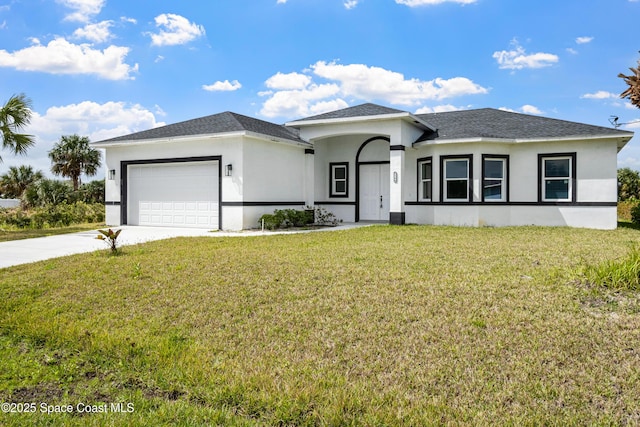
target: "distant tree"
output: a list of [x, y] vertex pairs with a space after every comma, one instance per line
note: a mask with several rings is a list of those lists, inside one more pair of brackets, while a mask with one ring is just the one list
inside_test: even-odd
[[[32, 113], [31, 108], [31, 100], [23, 94], [19, 94], [11, 97], [4, 106], [0, 107], [0, 132], [2, 140], [2, 149], [6, 149], [15, 154], [25, 154], [28, 148], [32, 146], [35, 142], [34, 136], [20, 133], [18, 133], [30, 123]], [[0, 157], [0, 162], [2, 162], [2, 157]]]
[[617, 170], [618, 190], [618, 201], [633, 200], [640, 200], [640, 172], [627, 168], [622, 168]]
[[92, 176], [96, 174], [101, 164], [101, 156], [100, 152], [89, 145], [90, 141], [88, 137], [81, 137], [76, 134], [62, 137], [59, 142], [54, 145], [53, 149], [49, 152], [49, 156], [52, 162], [52, 173], [66, 177], [71, 178], [74, 191], [78, 190], [81, 184], [81, 174]]
[[105, 179], [101, 180], [95, 180], [88, 183], [82, 184], [79, 191], [81, 192], [80, 199], [87, 203], [98, 203], [103, 204], [105, 200]]
[[640, 109], [640, 59], [636, 68], [630, 67], [631, 74], [627, 76], [621, 73], [617, 77], [622, 78], [629, 87], [623, 92], [620, 95], [621, 98], [626, 98], [630, 99], [631, 103]]
[[35, 182], [43, 178], [43, 175], [41, 171], [34, 171], [31, 166], [20, 165], [19, 167], [11, 166], [6, 174], [0, 176], [0, 193], [7, 198], [21, 198], [26, 189]]
[[48, 205], [50, 204], [55, 205], [65, 202], [74, 202], [74, 192], [68, 182], [49, 179], [41, 179], [28, 187], [23, 195], [23, 203], [28, 207], [36, 207]]

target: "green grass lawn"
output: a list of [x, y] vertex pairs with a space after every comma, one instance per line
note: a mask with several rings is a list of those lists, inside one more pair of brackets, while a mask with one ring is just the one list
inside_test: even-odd
[[8, 228], [4, 229], [0, 227], [0, 242], [25, 239], [55, 235], [73, 233], [82, 231], [93, 230], [104, 227], [104, 223], [91, 223], [87, 224], [78, 224], [66, 227], [35, 229], [18, 229]]
[[[579, 266], [624, 256], [640, 237], [640, 231], [630, 228], [602, 231], [561, 228], [462, 228], [419, 226], [376, 226], [346, 231], [239, 238], [179, 238], [123, 248], [122, 256], [110, 256], [104, 251], [0, 270], [0, 402], [36, 403], [35, 413], [0, 413], [0, 425], [392, 425], [632, 425], [640, 423], [640, 304], [637, 292], [612, 293], [578, 281]], [[42, 414], [47, 405], [72, 405], [72, 414]], [[108, 413], [78, 413], [78, 404], [91, 405]], [[133, 412], [113, 413], [111, 403]]]

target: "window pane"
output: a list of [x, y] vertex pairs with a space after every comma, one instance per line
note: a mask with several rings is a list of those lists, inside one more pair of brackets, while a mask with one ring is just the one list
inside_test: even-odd
[[430, 179], [432, 171], [431, 170], [431, 164], [430, 162], [426, 162], [421, 164], [421, 179]]
[[570, 167], [570, 159], [545, 159], [545, 177], [569, 177], [570, 175], [569, 171]]
[[465, 178], [465, 180], [468, 176], [468, 160], [449, 160], [445, 162], [446, 174], [446, 179]]
[[431, 199], [431, 194], [432, 188], [431, 181], [426, 181], [422, 183], [422, 198], [425, 199]]
[[336, 181], [335, 184], [335, 192], [338, 193], [345, 193], [346, 191], [346, 181]]
[[447, 181], [447, 187], [446, 185], [447, 195], [447, 199], [468, 199], [468, 184], [467, 180], [453, 180], [451, 181]]
[[504, 172], [504, 160], [485, 160], [484, 164], [485, 170], [485, 178], [503, 178]]
[[502, 199], [502, 181], [494, 180], [485, 180], [484, 185], [483, 192], [485, 200], [498, 200]]
[[334, 167], [334, 179], [346, 179], [346, 168], [343, 166], [336, 166], [338, 167]]
[[569, 199], [569, 180], [545, 180], [545, 199]]

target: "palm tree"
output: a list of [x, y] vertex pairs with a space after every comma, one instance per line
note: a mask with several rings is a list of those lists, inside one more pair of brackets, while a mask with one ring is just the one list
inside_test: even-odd
[[13, 198], [21, 198], [25, 190], [33, 183], [43, 178], [43, 175], [41, 171], [34, 171], [31, 166], [20, 165], [19, 167], [11, 166], [6, 174], [0, 176], [0, 193], [2, 193], [4, 197]]
[[639, 108], [640, 108], [640, 61], [638, 61], [638, 67], [636, 68], [630, 67], [632, 74], [628, 76], [621, 73], [617, 77], [622, 78], [629, 87], [623, 92], [620, 95], [621, 98], [629, 98], [632, 104]]
[[62, 136], [59, 142], [54, 145], [53, 149], [49, 152], [49, 156], [53, 164], [51, 169], [54, 174], [72, 179], [74, 191], [78, 190], [81, 183], [81, 174], [92, 176], [96, 174], [101, 164], [101, 155], [99, 151], [89, 146], [90, 141], [88, 137], [81, 137], [76, 134], [68, 136]]
[[[0, 130], [2, 141], [2, 149], [7, 149], [11, 151], [15, 154], [25, 154], [27, 149], [35, 143], [34, 136], [25, 134], [18, 133], [30, 123], [32, 113], [31, 110], [31, 100], [23, 94], [19, 94], [11, 97], [4, 106], [0, 108]], [[2, 159], [0, 156], [0, 163]]]

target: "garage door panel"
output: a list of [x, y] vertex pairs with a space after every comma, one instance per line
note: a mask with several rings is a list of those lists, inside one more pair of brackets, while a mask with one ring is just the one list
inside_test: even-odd
[[133, 165], [129, 166], [128, 183], [129, 204], [128, 223], [136, 225], [161, 226], [185, 226], [218, 229], [219, 225], [219, 162], [215, 161], [196, 162], [144, 165]]

